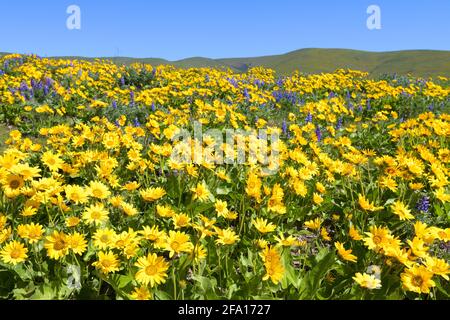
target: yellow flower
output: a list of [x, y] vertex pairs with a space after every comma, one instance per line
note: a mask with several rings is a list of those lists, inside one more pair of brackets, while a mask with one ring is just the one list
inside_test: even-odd
[[65, 188], [65, 192], [67, 200], [72, 201], [76, 204], [82, 204], [87, 202], [88, 200], [88, 194], [83, 187], [75, 185], [67, 185]]
[[[287, 237], [286, 237], [281, 233], [279, 233], [279, 236], [275, 236], [274, 238], [278, 243], [278, 245], [287, 247], [292, 246], [298, 246], [300, 245], [299, 241], [293, 236], [291, 235]], [[268, 245], [267, 244], [267, 242], [266, 244], [263, 248]]]
[[260, 254], [263, 260], [266, 271], [266, 273], [263, 278], [264, 281], [269, 279], [275, 284], [279, 283], [283, 279], [285, 269], [281, 261], [281, 257], [277, 250], [273, 247], [267, 246]]
[[335, 246], [338, 251], [338, 253], [344, 260], [352, 262], [356, 262], [357, 261], [357, 257], [356, 256], [352, 254], [352, 249], [346, 250], [343, 244], [339, 242], [335, 242]]
[[62, 159], [59, 157], [60, 156], [51, 152], [53, 151], [46, 151], [42, 156], [42, 162], [52, 171], [57, 171], [61, 169], [64, 163]]
[[370, 211], [377, 211], [383, 209], [383, 207], [377, 207], [373, 205], [375, 204], [370, 203], [363, 195], [359, 194], [358, 197], [358, 202], [360, 206], [363, 210]]
[[0, 252], [1, 257], [3, 262], [9, 264], [15, 265], [19, 263], [23, 262], [28, 258], [27, 254], [28, 250], [23, 244], [19, 242], [14, 240], [5, 245], [3, 249]]
[[172, 210], [173, 209], [168, 206], [157, 205], [156, 207], [156, 211], [159, 216], [164, 218], [165, 217], [171, 217], [176, 213]]
[[330, 241], [332, 240], [326, 228], [322, 227], [321, 230], [321, 234], [322, 238], [326, 241]]
[[176, 214], [172, 216], [172, 220], [174, 224], [175, 229], [177, 229], [189, 226], [190, 220], [191, 220], [190, 217], [185, 214], [181, 213], [183, 214]]
[[96, 225], [101, 224], [107, 221], [109, 212], [105, 209], [103, 204], [102, 203], [98, 203], [92, 205], [84, 210], [82, 217], [87, 223]]
[[371, 225], [369, 229], [370, 231], [371, 232], [366, 232], [367, 237], [363, 239], [365, 244], [369, 249], [374, 250], [378, 250], [382, 248], [387, 244], [392, 237], [390, 233], [389, 229], [382, 227], [372, 226]]
[[131, 294], [131, 298], [135, 300], [151, 300], [152, 298], [152, 296], [148, 289], [144, 286], [140, 286], [142, 287], [136, 287], [132, 293]]
[[59, 232], [55, 230], [51, 235], [46, 237], [46, 241], [44, 245], [44, 246], [47, 250], [47, 255], [52, 259], [58, 260], [63, 257], [67, 255], [68, 253], [69, 246], [67, 236], [63, 232]]
[[154, 242], [161, 239], [165, 239], [165, 235], [164, 231], [160, 231], [158, 226], [155, 225], [150, 228], [149, 226], [144, 226], [142, 231], [139, 231], [140, 234], [147, 240]]
[[416, 238], [415, 236], [411, 242], [411, 240], [407, 240], [407, 242], [411, 248], [413, 254], [418, 257], [422, 258], [426, 257], [428, 249], [426, 246], [424, 241], [420, 238], [416, 236]]
[[100, 251], [98, 254], [98, 260], [91, 264], [104, 274], [113, 273], [117, 271], [119, 271], [120, 263], [119, 259], [118, 259], [117, 255], [111, 252], [104, 252]]
[[122, 187], [123, 190], [132, 191], [133, 191], [139, 188], [140, 186], [141, 185], [137, 182], [135, 181], [131, 181], [133, 182], [130, 182], [126, 184]]
[[79, 217], [71, 216], [66, 218], [66, 226], [69, 227], [74, 227], [78, 225], [80, 221]]
[[311, 220], [305, 222], [304, 224], [308, 229], [315, 230], [319, 230], [322, 222], [322, 219], [318, 218]]
[[239, 236], [230, 228], [224, 229], [220, 229], [215, 227], [215, 230], [217, 234], [218, 238], [215, 242], [218, 244], [227, 245], [231, 245], [238, 241], [239, 240]]
[[144, 285], [148, 285], [150, 282], [150, 286], [153, 287], [162, 283], [165, 283], [167, 276], [167, 271], [169, 267], [169, 263], [165, 261], [164, 257], [157, 256], [154, 252], [144, 257], [139, 258], [135, 264], [139, 269], [135, 276], [137, 282]]
[[395, 214], [400, 217], [400, 220], [410, 220], [415, 218], [411, 213], [411, 212], [406, 205], [404, 205], [401, 201], [397, 200], [396, 200], [392, 206], [391, 204], [391, 209], [393, 212]]
[[436, 283], [432, 280], [433, 274], [432, 272], [428, 271], [426, 267], [417, 265], [415, 265], [410, 268], [405, 269], [401, 276], [402, 285], [405, 290], [414, 292], [419, 293], [430, 293], [430, 288], [435, 287]]
[[191, 252], [193, 248], [193, 244], [190, 241], [190, 240], [189, 236], [185, 233], [177, 231], [177, 232], [170, 230], [168, 236], [166, 240], [166, 243], [165, 250], [169, 251], [169, 257], [171, 258], [176, 254], [182, 253], [185, 252]]
[[205, 248], [202, 244], [197, 244], [194, 248], [191, 253], [191, 255], [194, 259], [195, 262], [198, 263], [206, 258], [207, 254], [207, 250]]
[[86, 251], [87, 246], [87, 242], [83, 235], [77, 232], [74, 233], [67, 236], [67, 242], [70, 249], [76, 254], [80, 255]]
[[316, 188], [318, 192], [322, 194], [325, 193], [326, 190], [323, 184], [319, 182], [316, 182]]
[[445, 280], [449, 280], [450, 269], [449, 265], [444, 259], [440, 259], [435, 257], [426, 257], [425, 260], [425, 264], [428, 270], [432, 272], [433, 274], [442, 276]]
[[390, 190], [393, 192], [397, 192], [397, 187], [398, 187], [396, 182], [393, 178], [386, 176], [382, 177], [381, 177], [379, 181], [379, 185], [383, 188], [385, 188]]
[[93, 238], [94, 242], [94, 246], [102, 250], [104, 250], [108, 248], [114, 247], [115, 241], [117, 236], [114, 230], [109, 228], [104, 228], [102, 229], [98, 229], [94, 234], [92, 238]]
[[44, 232], [43, 228], [40, 224], [30, 223], [31, 224], [22, 225], [18, 225], [17, 230], [18, 234], [21, 238], [28, 239], [29, 243], [34, 243], [38, 242], [41, 238]]
[[314, 204], [319, 205], [323, 202], [323, 199], [320, 194], [314, 192], [313, 195], [313, 200]]
[[224, 216], [228, 213], [227, 204], [227, 203], [228, 202], [217, 199], [216, 200], [214, 205], [216, 210], [218, 216]]
[[5, 186], [12, 190], [14, 190], [22, 188], [24, 185], [24, 180], [21, 176], [12, 174], [11, 174], [7, 176]]
[[208, 188], [205, 183], [198, 183], [196, 187], [191, 188], [191, 190], [194, 194], [193, 195], [193, 199], [195, 200], [197, 199], [203, 202], [207, 200], [210, 196], [211, 195]]
[[376, 289], [380, 289], [381, 287], [381, 280], [376, 278], [374, 275], [370, 275], [366, 273], [361, 274], [358, 271], [353, 278], [361, 287], [366, 288], [371, 290]]
[[126, 215], [129, 216], [134, 216], [138, 214], [139, 213], [137, 209], [131, 204], [124, 202], [121, 203], [121, 208]]
[[155, 201], [163, 197], [166, 193], [164, 189], [160, 187], [155, 187], [157, 188], [152, 187], [140, 191], [140, 194], [144, 200], [150, 202]]
[[437, 199], [438, 199], [444, 203], [446, 202], [450, 202], [450, 194], [446, 192], [444, 188], [438, 188], [434, 193]]
[[257, 218], [255, 221], [254, 219], [252, 223], [259, 232], [264, 234], [267, 233], [272, 232], [276, 229], [276, 225], [273, 224], [269, 222], [265, 219], [261, 218]]
[[89, 194], [93, 197], [99, 199], [105, 199], [109, 197], [110, 196], [110, 192], [107, 186], [101, 182], [99, 181], [91, 181], [89, 185]]
[[361, 235], [360, 234], [357, 229], [356, 230], [352, 224], [349, 229], [349, 234], [352, 239], [356, 241], [362, 240], [363, 239]]

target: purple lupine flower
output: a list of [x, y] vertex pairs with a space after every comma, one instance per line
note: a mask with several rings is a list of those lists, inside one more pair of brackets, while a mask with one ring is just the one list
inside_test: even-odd
[[244, 94], [243, 92], [245, 98], [248, 99], [250, 98], [250, 96], [248, 92], [248, 90], [246, 87], [244, 90]]
[[286, 120], [283, 120], [282, 124], [282, 128], [283, 134], [284, 134], [286, 135], [288, 131], [287, 124]]
[[363, 112], [363, 109], [361, 105], [360, 104], [358, 108], [359, 112]]
[[305, 121], [307, 122], [305, 123], [309, 123], [312, 122], [313, 118], [311, 113], [309, 112], [307, 116], [306, 117]]
[[283, 77], [282, 79], [281, 77], [277, 79], [276, 84], [276, 85], [281, 87], [282, 85], [283, 87]]
[[114, 109], [117, 109], [117, 102], [114, 100], [113, 99], [112, 106]]
[[367, 101], [367, 110], [371, 110], [371, 103], [369, 98]]
[[20, 91], [28, 91], [29, 89], [26, 83], [24, 82], [22, 82], [19, 88]]
[[130, 91], [130, 105], [132, 108], [135, 104], [135, 93], [132, 91]]
[[120, 124], [119, 124], [118, 120], [115, 120], [115, 123], [116, 127], [120, 128]]
[[45, 97], [47, 94], [48, 96], [49, 91], [49, 87], [46, 85], [45, 85], [43, 90], [44, 92]]
[[210, 79], [209, 75], [205, 75], [205, 80], [206, 82], [210, 82]]
[[418, 201], [416, 205], [416, 209], [425, 213], [428, 213], [430, 206], [430, 199], [429, 197], [425, 195], [426, 196], [421, 197]]
[[338, 130], [342, 128], [343, 120], [341, 116], [338, 120], [336, 127], [336, 130]]
[[434, 107], [433, 104], [431, 104], [428, 106], [428, 110], [430, 111], [433, 111]]
[[320, 142], [322, 138], [322, 134], [319, 126], [317, 124], [315, 131], [316, 136], [319, 142]]
[[139, 118], [135, 118], [133, 122], [134, 126], [136, 127], [140, 127], [141, 125], [141, 124], [138, 119]]
[[122, 76], [120, 80], [121, 86], [125, 86], [125, 78]]
[[151, 109], [153, 112], [156, 110], [156, 106], [155, 106], [154, 102], [152, 102]]
[[332, 90], [329, 94], [328, 99], [331, 99], [335, 97], [335, 94]]
[[45, 79], [45, 84], [49, 87], [51, 87], [53, 84], [53, 82], [51, 78], [47, 77]]
[[4, 71], [0, 69], [0, 76], [4, 75], [6, 73]]

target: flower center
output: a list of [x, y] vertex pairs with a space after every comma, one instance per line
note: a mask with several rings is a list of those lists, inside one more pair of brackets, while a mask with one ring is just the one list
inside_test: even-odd
[[175, 241], [174, 240], [171, 244], [171, 248], [175, 251], [176, 251], [178, 250], [180, 246], [179, 242]]
[[56, 241], [54, 245], [54, 249], [57, 250], [61, 250], [65, 248], [66, 244], [64, 240], [59, 239], [59, 240]]
[[150, 265], [145, 268], [145, 272], [148, 276], [152, 276], [156, 274], [157, 273], [157, 269], [155, 265]]
[[112, 261], [108, 260], [103, 260], [102, 263], [103, 267], [107, 268], [111, 266], [112, 265]]
[[375, 244], [379, 244], [381, 241], [382, 240], [380, 236], [375, 236], [374, 235], [373, 240]]
[[92, 192], [94, 196], [98, 198], [102, 196], [102, 194], [101, 190], [97, 189], [94, 189]]
[[21, 255], [21, 251], [18, 249], [14, 249], [11, 253], [11, 255], [10, 253], [11, 258], [16, 259]]
[[101, 216], [101, 214], [97, 211], [95, 211], [91, 213], [91, 218], [95, 220], [99, 220]]
[[420, 276], [415, 276], [412, 278], [412, 282], [414, 286], [421, 287], [423, 283], [423, 278]]

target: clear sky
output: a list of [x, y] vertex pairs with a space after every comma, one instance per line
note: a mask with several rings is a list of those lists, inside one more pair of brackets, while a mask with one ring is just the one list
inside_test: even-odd
[[[108, 0], [22, 0], [16, 1], [2, 0], [0, 4], [0, 52], [36, 53], [42, 56], [64, 55], [158, 57], [172, 60], [195, 56], [200, 56], [213, 58], [254, 56], [278, 54], [302, 48], [345, 48], [375, 51], [385, 51], [411, 49], [429, 49], [450, 50], [450, 0], [276, 0], [271, 1], [261, 0], [166, 0], [162, 1], [146, 0], [128, 0], [122, 1]], [[66, 28], [67, 7], [73, 4], [81, 8], [81, 30], [70, 30]], [[370, 30], [366, 27], [367, 7], [374, 4], [381, 8], [381, 30]]]

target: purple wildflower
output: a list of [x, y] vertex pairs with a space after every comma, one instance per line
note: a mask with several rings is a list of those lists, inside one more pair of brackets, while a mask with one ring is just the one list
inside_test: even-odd
[[322, 134], [319, 126], [317, 124], [315, 131], [316, 136], [319, 142], [322, 140]]
[[313, 118], [311, 113], [309, 112], [307, 116], [306, 117], [305, 121], [307, 122], [305, 123], [309, 123], [312, 122]]
[[428, 213], [430, 206], [430, 199], [429, 197], [425, 195], [426, 196], [421, 197], [418, 201], [416, 205], [416, 209], [425, 213]]
[[287, 124], [286, 120], [283, 120], [282, 127], [283, 134], [284, 134], [286, 135], [288, 131]]

